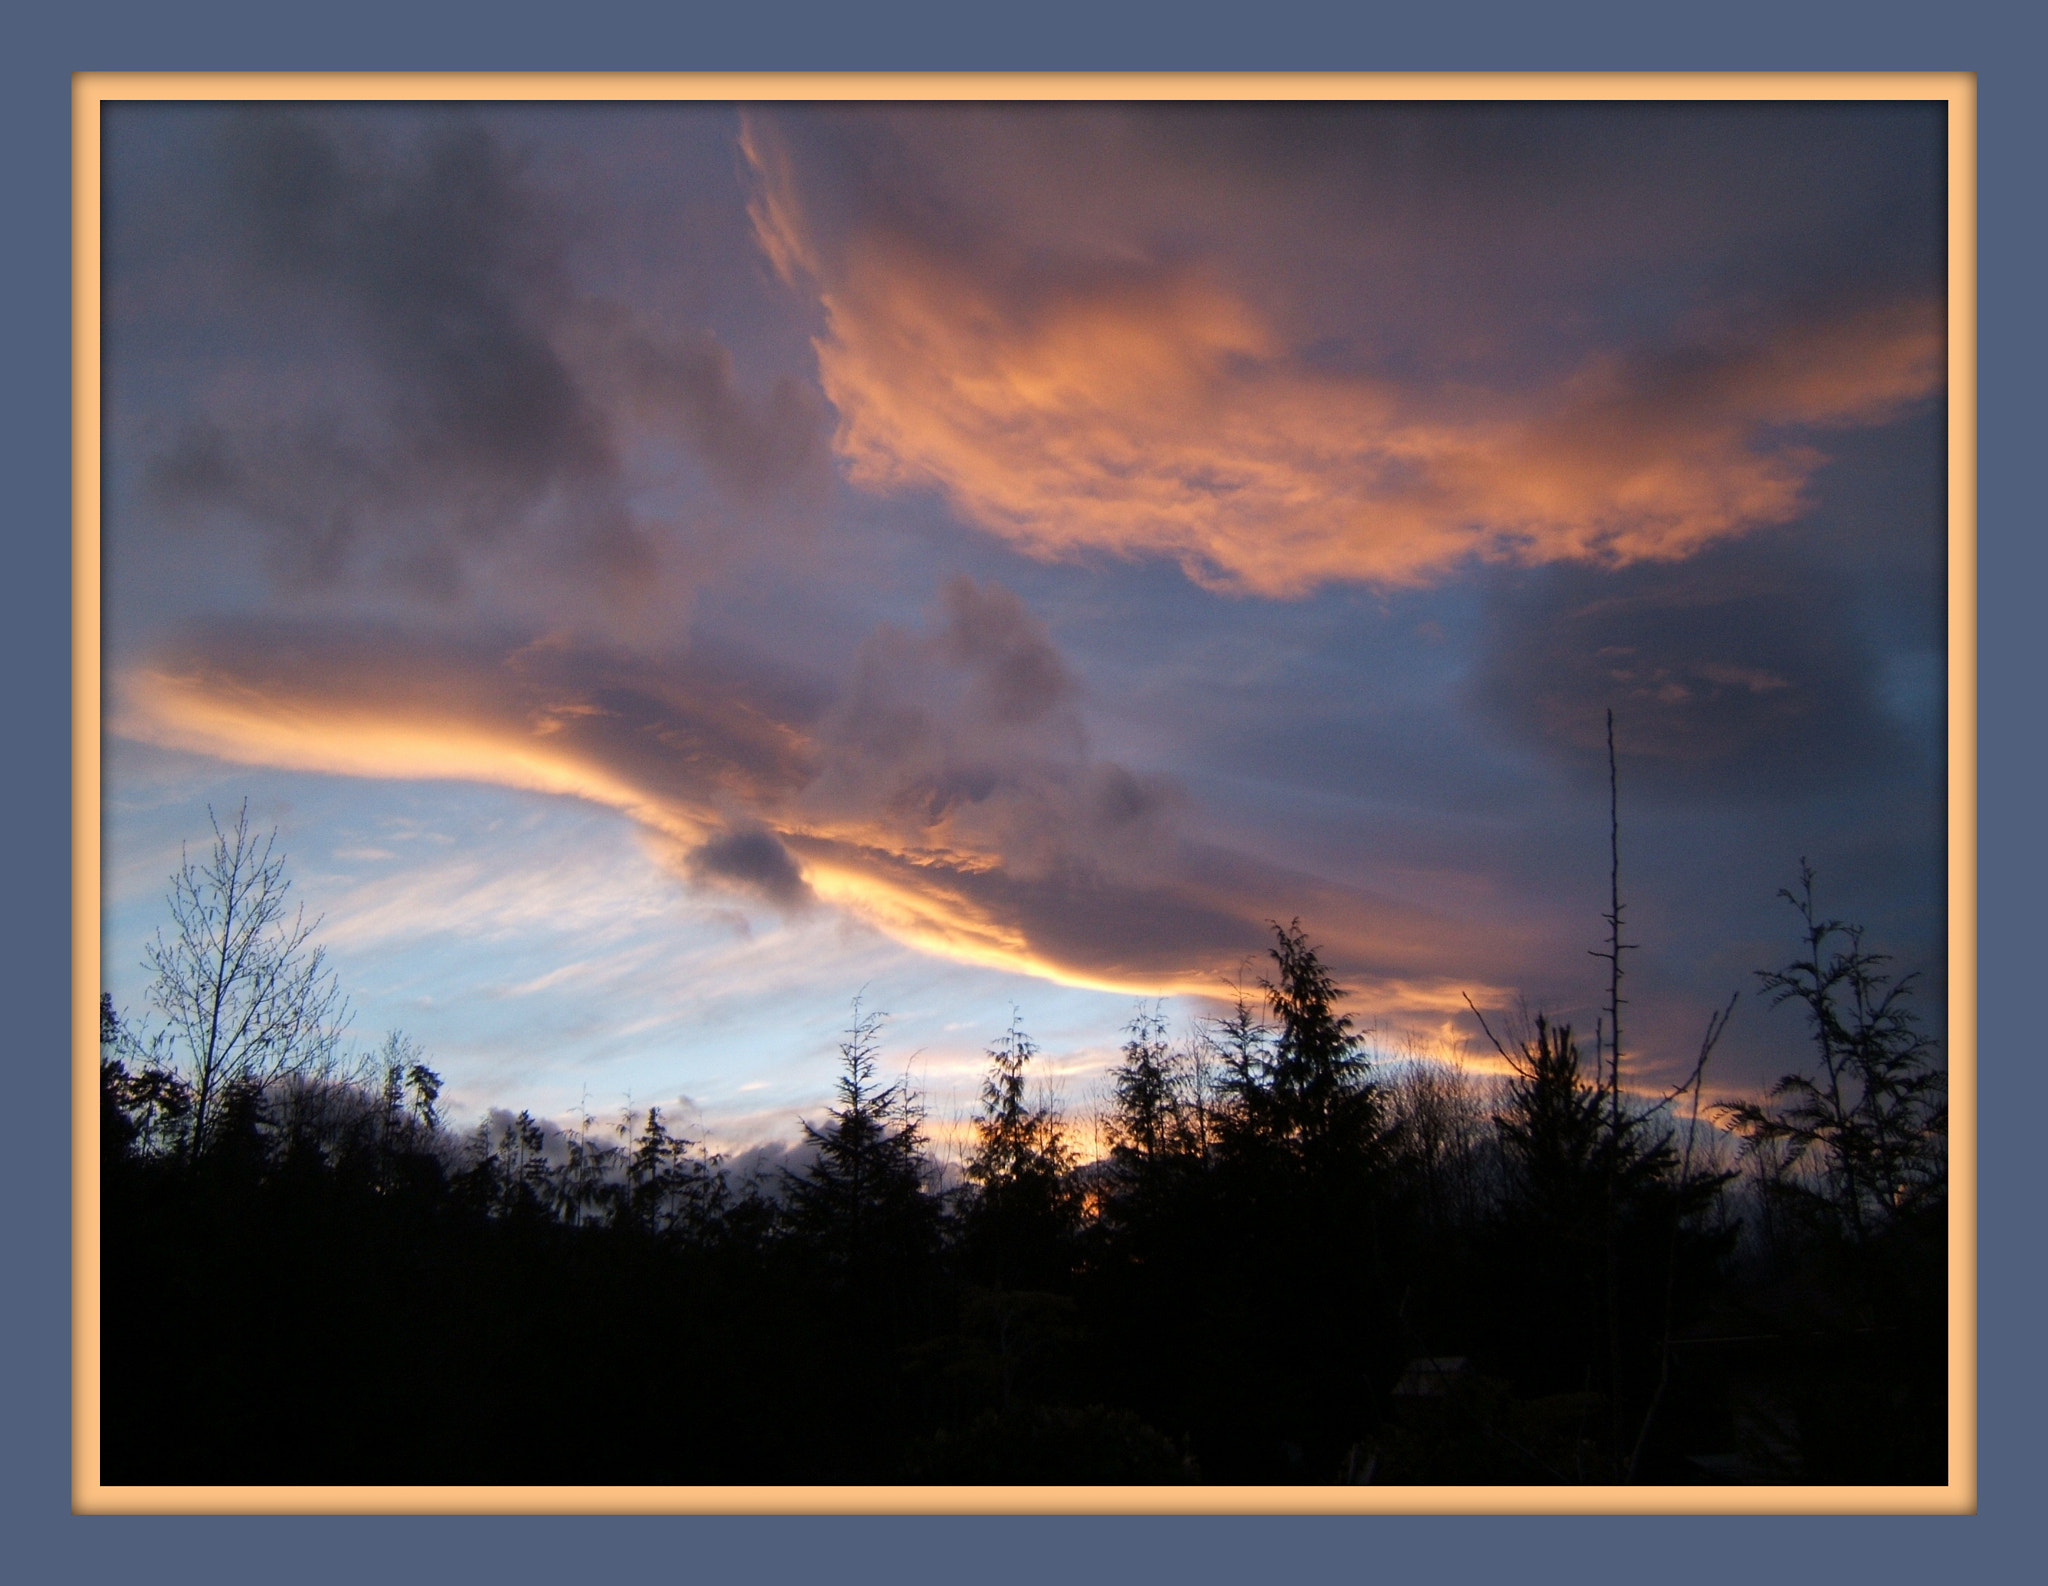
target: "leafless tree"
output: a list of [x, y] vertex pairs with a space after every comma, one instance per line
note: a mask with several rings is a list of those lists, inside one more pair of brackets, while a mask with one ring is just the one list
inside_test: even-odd
[[1504, 1103], [1496, 1085], [1449, 1062], [1413, 1053], [1386, 1066], [1383, 1088], [1393, 1143], [1417, 1190], [1420, 1213], [1432, 1229], [1473, 1226], [1483, 1217], [1499, 1171], [1494, 1115]]
[[167, 898], [172, 925], [145, 948], [144, 967], [154, 972], [149, 1001], [167, 1022], [162, 1034], [192, 1089], [192, 1117], [188, 1151], [193, 1162], [206, 1151], [219, 1127], [222, 1101], [230, 1092], [319, 1069], [333, 1058], [350, 1014], [322, 948], [311, 941], [320, 920], [307, 921], [302, 906], [287, 913], [289, 885], [275, 830], [261, 837], [251, 833], [246, 800], [225, 829], [209, 807], [213, 846], [204, 861], [183, 852]]

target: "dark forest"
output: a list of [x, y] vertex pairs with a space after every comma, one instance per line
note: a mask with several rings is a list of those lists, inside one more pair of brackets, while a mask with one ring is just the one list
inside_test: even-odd
[[804, 1124], [805, 1148], [774, 1173], [739, 1174], [653, 1108], [562, 1130], [523, 1113], [460, 1128], [440, 1114], [441, 1078], [402, 1034], [346, 1064], [335, 1055], [338, 987], [302, 916], [286, 915], [283, 860], [242, 815], [174, 879], [149, 1014], [101, 1006], [102, 1482], [373, 1484], [1943, 1483], [1947, 1478], [1946, 1096], [1938, 1049], [1913, 1016], [1914, 981], [1819, 906], [1810, 869], [1787, 892], [1788, 958], [1760, 971], [1751, 998], [1807, 1023], [1811, 1064], [1750, 1101], [1707, 1101], [1711, 1055], [1729, 1009], [1709, 1019], [1691, 1075], [1665, 1095], [1634, 1090], [1610, 1017], [1622, 1007], [1617, 891], [1610, 1014], [1587, 1038], [1537, 1012], [1500, 1029], [1473, 1013], [1505, 1077], [1377, 1056], [1300, 921], [1279, 925], [1228, 1014], [1176, 1041], [1153, 1004], [1134, 1012], [1111, 1083], [1104, 1156], [1082, 1160], [1073, 1128], [1033, 1085], [1034, 1045], [1020, 1016], [996, 1037], [963, 1170], [942, 1169], [910, 1083], [886, 1081], [886, 1017], [856, 998], [840, 1048], [835, 1105]]

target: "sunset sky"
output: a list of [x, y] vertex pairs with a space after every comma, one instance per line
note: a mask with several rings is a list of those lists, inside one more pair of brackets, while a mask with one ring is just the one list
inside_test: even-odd
[[1800, 1058], [1798, 1020], [1753, 993], [1797, 943], [1780, 889], [1811, 859], [1824, 905], [1925, 978], [1924, 1011], [1939, 1032], [1944, 921], [1944, 109], [1941, 105], [1439, 105], [1264, 107], [113, 107], [105, 117], [104, 982], [124, 1008], [144, 1006], [142, 956], [182, 843], [208, 839], [207, 805], [273, 825], [354, 1006], [359, 1041], [403, 1028], [447, 1077], [453, 1113], [681, 1104], [718, 1144], [787, 1138], [825, 1106], [852, 997], [889, 1012], [884, 1066], [911, 1068], [940, 1124], [971, 1109], [986, 1045], [1018, 1009], [1070, 1108], [1084, 1110], [1139, 998], [1161, 997], [1177, 1025], [1206, 1012], [1276, 920], [1300, 918], [1389, 1050], [1453, 1051], [1477, 1035], [1462, 1000], [1594, 1023], [1608, 880], [1604, 711], [1616, 714], [1635, 1075], [1648, 1090], [1689, 1068], [1708, 1010], [1743, 992], [1714, 1082], [1756, 1088]]

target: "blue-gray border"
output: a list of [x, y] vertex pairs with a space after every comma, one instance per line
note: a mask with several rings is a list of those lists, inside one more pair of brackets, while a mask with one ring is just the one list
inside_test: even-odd
[[[1991, 1575], [2021, 1546], [2044, 1371], [2028, 1325], [2041, 1297], [2031, 1132], [2044, 1080], [2023, 1021], [2043, 889], [2041, 680], [2042, 513], [2026, 466], [2044, 429], [2039, 180], [2042, 122], [2036, 85], [2043, 26], [1992, 0], [1933, 6], [1734, 0], [1707, 15], [1651, 16], [1619, 3], [1530, 8], [1494, 0], [1397, 15], [1283, 0], [1207, 13], [1179, 6], [1052, 0], [993, 13], [928, 3], [869, 8], [765, 2], [728, 16], [685, 11], [648, 0], [587, 0], [575, 7], [381, 0], [295, 14], [244, 0], [165, 7], [106, 0], [13, 23], [1, 103], [15, 246], [0, 254], [10, 318], [0, 432], [11, 490], [3, 642], [17, 683], [5, 802], [18, 838], [0, 967], [15, 1015], [15, 1141], [2, 1159], [10, 1232], [0, 1327], [11, 1358], [0, 1468], [8, 1552], [33, 1580], [150, 1574], [171, 1579], [537, 1578], [569, 1569], [646, 1567], [775, 1575], [960, 1573], [1007, 1580], [1054, 1570], [1097, 1576], [1193, 1568], [1219, 1577], [1413, 1571], [1455, 1580], [1489, 1571], [1717, 1579], [1732, 1570], [1810, 1571], [1862, 1580]], [[1891, 1520], [1566, 1518], [813, 1520], [75, 1518], [69, 1507], [68, 1117], [69, 695], [69, 73], [76, 69], [608, 69], [653, 66], [696, 69], [814, 69], [1975, 70], [1979, 75], [1980, 849], [1981, 1206], [1979, 1515]]]

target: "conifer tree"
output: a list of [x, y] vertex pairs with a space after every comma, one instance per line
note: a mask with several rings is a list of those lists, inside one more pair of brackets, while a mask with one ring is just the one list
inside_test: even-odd
[[1049, 1106], [1030, 1106], [1026, 1070], [1038, 1048], [1023, 1029], [1020, 1013], [1014, 1012], [1009, 1027], [988, 1050], [990, 1069], [983, 1085], [981, 1110], [975, 1122], [977, 1146], [964, 1171], [978, 1189], [969, 1217], [970, 1240], [985, 1270], [1004, 1282], [1033, 1284], [1056, 1281], [1068, 1262], [1067, 1246], [1078, 1228], [1082, 1199], [1070, 1175], [1076, 1162], [1056, 1112]]
[[1519, 1211], [1577, 1237], [1590, 1237], [1588, 1231], [1643, 1188], [1669, 1176], [1677, 1161], [1666, 1135], [1649, 1135], [1649, 1122], [1639, 1109], [1614, 1107], [1608, 1086], [1582, 1072], [1581, 1055], [1570, 1025], [1552, 1026], [1543, 1014], [1536, 1015], [1534, 1037], [1503, 1050], [1513, 1071], [1496, 1124], [1512, 1177], [1511, 1192]]
[[1378, 1099], [1351, 1019], [1335, 1011], [1345, 992], [1336, 983], [1295, 919], [1288, 927], [1275, 926], [1275, 979], [1261, 980], [1277, 1029], [1258, 1098], [1273, 1138], [1305, 1154], [1356, 1153], [1372, 1146], [1379, 1119]]
[[146, 1158], [177, 1157], [184, 1153], [190, 1122], [192, 1099], [190, 1087], [164, 1063], [163, 1040], [146, 1047], [114, 1008], [110, 994], [102, 992], [100, 1011], [103, 1153], [111, 1161], [133, 1152]]
[[831, 1266], [856, 1273], [917, 1260], [930, 1252], [936, 1237], [936, 1210], [927, 1188], [928, 1168], [920, 1107], [907, 1083], [884, 1085], [878, 1079], [879, 1034], [886, 1015], [865, 1009], [856, 997], [849, 1026], [838, 1048], [843, 1064], [835, 1090], [839, 1101], [822, 1129], [804, 1121], [804, 1136], [817, 1153], [803, 1173], [785, 1175], [792, 1226]]
[[1165, 1021], [1157, 1005], [1141, 1006], [1126, 1027], [1120, 1062], [1111, 1072], [1113, 1154], [1123, 1163], [1149, 1163], [1167, 1149], [1178, 1133], [1171, 1053], [1166, 1037]]
[[1217, 1142], [1225, 1159], [1239, 1159], [1254, 1151], [1264, 1134], [1266, 1115], [1264, 1086], [1271, 1053], [1271, 1030], [1266, 1026], [1241, 980], [1235, 985], [1232, 1012], [1209, 1022], [1203, 1033], [1208, 1047], [1216, 1056], [1219, 1072], [1216, 1126]]
[[[695, 1141], [669, 1131], [659, 1106], [650, 1106], [626, 1160], [623, 1210], [631, 1225], [645, 1232], [662, 1234], [703, 1233], [725, 1204], [724, 1183], [716, 1172], [720, 1157], [694, 1153]], [[630, 1133], [631, 1115], [621, 1125], [622, 1137]]]

